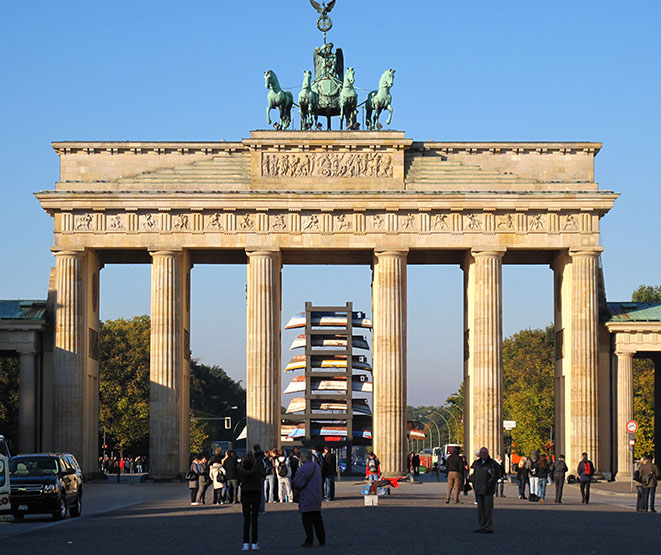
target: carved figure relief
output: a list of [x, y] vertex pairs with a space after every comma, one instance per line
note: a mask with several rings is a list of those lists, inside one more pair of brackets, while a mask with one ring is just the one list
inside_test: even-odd
[[565, 222], [563, 226], [563, 230], [578, 230], [579, 226], [575, 216], [570, 214], [571, 215], [567, 215]]
[[209, 221], [209, 226], [213, 228], [218, 230], [222, 230], [223, 226], [221, 218], [221, 214], [217, 213], [214, 213], [210, 216]]
[[410, 214], [404, 218], [403, 224], [403, 228], [406, 229], [413, 229], [413, 231], [416, 227], [415, 215], [414, 214]]
[[436, 229], [448, 229], [448, 225], [447, 220], [448, 217], [447, 214], [436, 214], [434, 217], [433, 228]]
[[352, 222], [350, 220], [346, 215], [342, 214], [341, 214], [337, 216], [337, 229], [340, 230], [351, 230], [352, 226]]
[[122, 219], [120, 215], [115, 215], [110, 218], [110, 222], [109, 227], [112, 229], [116, 230], [120, 230], [124, 229]]
[[239, 224], [240, 229], [245, 230], [249, 230], [254, 228], [254, 222], [249, 214], [244, 214], [241, 218]]
[[468, 215], [468, 228], [472, 230], [480, 230], [482, 225], [481, 222], [476, 214], [472, 214]]
[[505, 215], [499, 215], [497, 218], [497, 229], [513, 229], [514, 227], [513, 218], [511, 214]]
[[189, 219], [188, 215], [184, 214], [178, 214], [174, 216], [174, 221], [173, 228], [176, 230], [185, 230], [189, 229]]
[[144, 228], [150, 230], [155, 230], [157, 226], [157, 221], [152, 214], [148, 214], [144, 216], [143, 226]]
[[383, 229], [384, 225], [384, 221], [382, 216], [379, 214], [375, 214], [373, 217], [373, 227], [378, 230], [379, 230]]
[[529, 226], [530, 230], [542, 230], [544, 227], [541, 214], [537, 214], [530, 217]]
[[84, 214], [76, 218], [76, 223], [75, 230], [92, 230], [92, 224], [93, 218], [91, 214]]
[[277, 214], [273, 219], [272, 228], [275, 230], [284, 230], [287, 228], [286, 219], [285, 215], [283, 214]]
[[391, 154], [371, 153], [346, 153], [266, 153], [262, 154], [261, 168], [263, 177], [285, 177], [290, 178], [303, 177], [346, 178], [362, 178], [366, 177], [387, 178], [393, 178], [393, 163]]
[[307, 218], [303, 228], [305, 230], [318, 230], [319, 228], [319, 216], [317, 215], [311, 215], [307, 217]]

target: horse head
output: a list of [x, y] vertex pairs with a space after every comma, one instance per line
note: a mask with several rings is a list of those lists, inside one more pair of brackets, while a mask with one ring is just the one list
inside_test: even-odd
[[311, 71], [309, 70], [304, 70], [303, 84], [301, 88], [305, 89], [309, 88], [311, 83]]
[[275, 90], [279, 88], [278, 80], [276, 74], [272, 70], [268, 70], [264, 73], [265, 79], [265, 87], [269, 89], [273, 89]]
[[345, 70], [344, 81], [344, 86], [353, 86], [355, 82], [355, 78], [354, 69], [353, 67], [349, 67]]
[[394, 83], [394, 79], [395, 69], [387, 69], [381, 76], [379, 84], [379, 88], [385, 87], [388, 88], [392, 87]]

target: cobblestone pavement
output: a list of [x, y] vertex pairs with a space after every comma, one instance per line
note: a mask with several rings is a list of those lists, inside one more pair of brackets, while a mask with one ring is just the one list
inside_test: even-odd
[[[577, 486], [565, 485], [565, 501], [561, 506], [553, 503], [553, 487], [548, 492], [550, 503], [542, 504], [519, 500], [515, 484], [506, 485], [506, 498], [496, 498], [495, 535], [474, 534], [477, 514], [472, 495], [461, 496], [462, 505], [444, 504], [445, 482], [424, 482], [420, 484], [403, 484], [387, 497], [381, 497], [377, 507], [364, 507], [359, 482], [337, 483], [337, 501], [324, 503], [323, 516], [328, 538], [324, 553], [403, 553], [426, 550], [473, 553], [479, 550], [490, 554], [543, 552], [550, 553], [658, 553], [661, 542], [661, 514], [640, 514], [635, 512], [633, 496], [623, 493], [601, 492], [595, 487], [590, 505], [581, 505]], [[82, 517], [51, 523], [48, 518], [28, 517], [22, 522], [0, 522], [0, 552], [35, 554], [150, 553], [169, 554], [235, 552], [240, 551], [242, 519], [239, 506], [190, 506], [187, 484], [108, 484], [86, 484], [84, 513]], [[293, 504], [269, 504], [265, 515], [260, 516], [260, 545], [264, 551], [283, 554], [297, 549], [303, 539], [300, 517]]]

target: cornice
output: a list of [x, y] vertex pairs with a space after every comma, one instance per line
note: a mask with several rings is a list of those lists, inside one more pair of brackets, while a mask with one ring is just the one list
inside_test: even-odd
[[132, 142], [126, 141], [122, 142], [108, 141], [89, 142], [75, 141], [60, 141], [51, 143], [52, 147], [58, 155], [82, 154], [93, 155], [103, 154], [108, 155], [131, 154], [183, 154], [196, 154], [200, 153], [214, 155], [225, 152], [244, 151], [249, 150], [240, 142], [174, 142], [168, 141]]
[[524, 154], [534, 153], [541, 154], [547, 154], [557, 152], [563, 154], [573, 154], [582, 153], [596, 155], [604, 145], [599, 142], [511, 142], [448, 142], [426, 141], [424, 142], [413, 142], [410, 150], [429, 150], [438, 151], [442, 154], [465, 152], [472, 154], [503, 154], [507, 153]]

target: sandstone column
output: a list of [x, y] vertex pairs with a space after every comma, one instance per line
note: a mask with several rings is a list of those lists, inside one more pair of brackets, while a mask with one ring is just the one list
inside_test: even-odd
[[248, 250], [247, 285], [247, 349], [246, 353], [247, 371], [247, 409], [248, 449], [252, 449], [254, 444], [258, 444], [264, 449], [280, 448], [280, 418], [281, 410], [280, 373], [280, 282], [281, 256], [279, 250], [261, 250]]
[[466, 369], [465, 396], [467, 400], [464, 419], [467, 457], [472, 457], [474, 451], [484, 446], [488, 448], [492, 457], [503, 453], [502, 403], [503, 377], [502, 338], [502, 258], [505, 252], [504, 248], [474, 248], [467, 257], [464, 267], [466, 273], [465, 344]]
[[625, 480], [627, 481], [631, 480], [632, 467], [632, 454], [629, 448], [629, 433], [626, 429], [626, 423], [633, 419], [633, 353], [627, 352], [616, 352], [617, 362], [617, 416], [616, 423], [617, 429], [615, 435], [617, 443], [617, 471], [616, 478], [618, 481]]
[[28, 453], [38, 451], [36, 441], [37, 425], [36, 370], [36, 351], [21, 351], [19, 354], [20, 361], [19, 388], [19, 436], [18, 453]]
[[374, 389], [373, 402], [373, 440], [374, 450], [381, 462], [382, 472], [388, 476], [402, 475], [406, 472], [407, 434], [407, 353], [406, 320], [407, 296], [406, 283], [408, 250], [392, 250], [374, 252], [373, 273], [373, 374]]
[[152, 252], [151, 301], [150, 385], [150, 477], [157, 479], [165, 479], [174, 478], [180, 470], [179, 465], [180, 419], [178, 397], [179, 384], [181, 377], [181, 311], [180, 307], [181, 285], [180, 259], [183, 253], [176, 251], [162, 250]]
[[571, 391], [567, 393], [570, 397], [571, 424], [568, 429], [571, 461], [579, 461], [582, 452], [586, 452], [599, 470], [598, 407], [598, 331], [597, 264], [602, 248], [576, 248], [569, 251], [572, 263], [571, 370]]
[[53, 378], [53, 447], [55, 451], [73, 453], [79, 460], [83, 460], [84, 434], [84, 330], [84, 298], [82, 268], [83, 251], [60, 251], [55, 253], [56, 263], [55, 344]]

